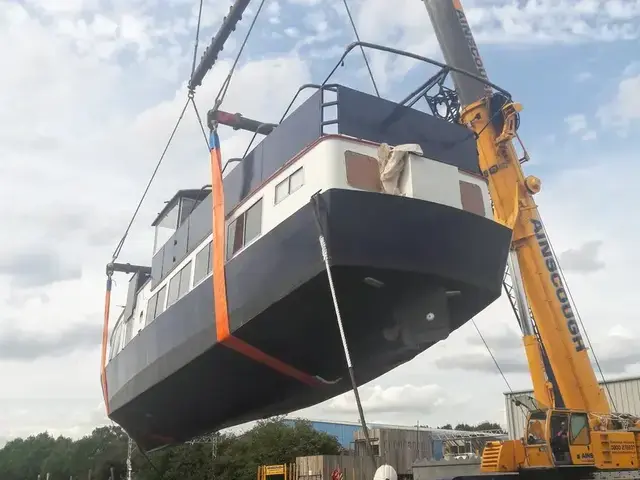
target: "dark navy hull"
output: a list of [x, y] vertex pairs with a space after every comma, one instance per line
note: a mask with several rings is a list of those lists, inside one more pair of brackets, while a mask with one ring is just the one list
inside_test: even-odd
[[[313, 210], [308, 204], [226, 264], [231, 333], [236, 338], [298, 370], [337, 383], [311, 386], [216, 341], [212, 279], [207, 279], [148, 325], [107, 366], [110, 417], [126, 429], [145, 451], [185, 440], [209, 431], [314, 405], [350, 389], [326, 273], [321, 256]], [[363, 384], [407, 361], [444, 338], [499, 297], [512, 231], [478, 215], [433, 203], [397, 196], [346, 190], [329, 190], [320, 196], [327, 208], [326, 229], [336, 290], [358, 383]], [[363, 280], [368, 276], [378, 281], [377, 286]]]

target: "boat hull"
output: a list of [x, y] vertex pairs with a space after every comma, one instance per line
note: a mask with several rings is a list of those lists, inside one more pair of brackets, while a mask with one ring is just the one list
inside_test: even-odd
[[[350, 385], [327, 276], [321, 255], [314, 209], [307, 204], [227, 263], [226, 272], [232, 342], [219, 342], [213, 310], [213, 289], [211, 276], [146, 326], [107, 366], [109, 417], [123, 427], [144, 450], [151, 450], [218, 429], [311, 406], [348, 390]], [[443, 205], [399, 196], [332, 188], [319, 196], [325, 212], [320, 218], [328, 243], [336, 292], [358, 384], [365, 384], [416, 356], [447, 336], [499, 297], [512, 231], [479, 215]], [[305, 378], [290, 374], [290, 370], [306, 374]]]

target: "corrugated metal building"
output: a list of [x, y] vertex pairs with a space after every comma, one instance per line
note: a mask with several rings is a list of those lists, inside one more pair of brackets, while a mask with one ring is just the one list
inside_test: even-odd
[[[360, 423], [322, 421], [310, 420], [312, 427], [319, 432], [324, 432], [337, 438], [340, 444], [346, 449], [352, 448], [353, 446], [355, 433], [360, 429]], [[284, 419], [285, 423], [289, 424], [293, 424], [294, 420], [292, 419]]]
[[[324, 432], [336, 437], [341, 445], [346, 449], [352, 450], [355, 449], [355, 440], [362, 436], [360, 423], [356, 422], [340, 422], [317, 420], [309, 420], [314, 429], [318, 431]], [[429, 441], [429, 445], [420, 449], [420, 453], [425, 453], [419, 458], [426, 458], [438, 460], [443, 458], [444, 451], [443, 442], [438, 439], [433, 439]], [[385, 424], [368, 423], [368, 428], [386, 431], [389, 430], [400, 430], [406, 432], [407, 438], [411, 438], [415, 441], [418, 431], [417, 427]], [[430, 432], [432, 429], [420, 427], [419, 432]], [[295, 419], [284, 419], [285, 423], [292, 424]], [[427, 442], [426, 438], [421, 441]]]
[[[394, 466], [398, 474], [406, 474], [411, 473], [411, 469], [414, 462], [420, 459], [434, 459], [432, 433], [428, 430], [420, 430], [408, 428], [382, 428], [374, 427], [369, 429], [374, 454], [381, 457], [385, 463]], [[362, 430], [358, 430], [355, 439], [355, 456], [366, 456], [366, 440]]]
[[[617, 412], [626, 413], [640, 415], [640, 376], [616, 379], [606, 382]], [[532, 389], [527, 391], [505, 392], [505, 407], [507, 419], [507, 426], [509, 434], [509, 438], [514, 439], [523, 438], [527, 411], [524, 407], [519, 407], [512, 401], [514, 397], [533, 395]], [[601, 381], [600, 385], [605, 385]]]

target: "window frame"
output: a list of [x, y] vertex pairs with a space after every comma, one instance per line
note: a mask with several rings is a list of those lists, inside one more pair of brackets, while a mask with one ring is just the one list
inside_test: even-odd
[[[164, 284], [157, 292], [155, 295], [157, 298], [155, 307], [154, 312], [154, 319], [156, 318], [166, 310], [165, 306], [168, 288], [167, 284]], [[159, 312], [158, 309], [160, 306], [161, 310]]]
[[[166, 300], [166, 294], [168, 285], [166, 283], [159, 288], [155, 294], [150, 297], [147, 303], [147, 308], [145, 318], [145, 325], [150, 324], [156, 318], [165, 311], [164, 307]], [[158, 311], [158, 307], [162, 308]]]
[[[194, 259], [193, 278], [193, 286], [194, 288], [205, 279], [211, 273], [212, 265], [212, 245], [213, 241], [209, 241], [206, 246], [199, 251], [196, 255]], [[204, 266], [203, 274], [199, 277], [196, 276], [202, 273], [198, 267], [198, 266], [202, 264], [202, 255], [206, 255], [206, 263]]]
[[[289, 195], [293, 194], [294, 193], [305, 185], [304, 165], [302, 166], [301, 166], [292, 173], [289, 176]], [[291, 185], [291, 181], [294, 176], [299, 173], [300, 173], [302, 180], [300, 184], [296, 187], [292, 189]]]
[[[190, 292], [191, 288], [191, 279], [193, 271], [193, 261], [191, 258], [182, 269], [181, 267], [179, 274], [180, 278], [179, 293], [178, 300], [184, 297]], [[183, 289], [183, 284], [184, 286], [186, 281], [186, 290]]]
[[[588, 415], [585, 413], [574, 413], [576, 412], [570, 414], [569, 423], [569, 427], [568, 431], [569, 435], [569, 444], [572, 445], [583, 446], [590, 445], [590, 437]], [[574, 434], [574, 419], [581, 419], [583, 422], [582, 426], [578, 432]], [[586, 437], [584, 440], [576, 441], [579, 437], [585, 435], [583, 432], [586, 432]]]
[[[167, 308], [175, 303], [179, 299], [180, 285], [180, 270], [173, 275], [167, 284], [168, 288], [167, 295]], [[178, 285], [175, 288], [175, 299], [173, 296], [174, 285]]]
[[[231, 260], [236, 255], [241, 252], [255, 241], [262, 236], [263, 230], [263, 221], [264, 205], [262, 196], [227, 225], [227, 242], [225, 256], [227, 261]], [[247, 219], [249, 214], [254, 208], [258, 208], [259, 205], [259, 232], [247, 242], [246, 236], [247, 230]], [[242, 228], [241, 235], [242, 240], [240, 245], [236, 249], [238, 234], [238, 224], [240, 224]], [[230, 241], [232, 238], [233, 233], [233, 242]]]
[[[243, 244], [242, 249], [249, 245], [258, 238], [262, 235], [263, 206], [262, 198], [261, 198], [248, 208], [243, 214], [245, 217], [244, 221]], [[258, 225], [258, 230], [256, 234], [251, 238], [247, 240], [247, 230], [249, 215], [252, 211], [257, 211], [259, 216]]]
[[135, 320], [134, 316], [130, 316], [125, 322], [125, 345], [129, 343], [132, 339], [134, 335], [133, 334], [133, 328]]
[[150, 324], [155, 318], [155, 313], [157, 306], [158, 292], [150, 297], [147, 303], [147, 308], [145, 321], [145, 325]]
[[[227, 228], [227, 244], [226, 253], [227, 259], [231, 259], [235, 254], [244, 248], [245, 241], [244, 237], [245, 229], [245, 212], [243, 212], [231, 222]], [[238, 236], [240, 236], [241, 241], [238, 241]], [[237, 228], [239, 224], [241, 228]], [[240, 246], [237, 246], [239, 242]]]
[[[166, 306], [165, 310], [178, 301], [190, 291], [190, 287], [191, 273], [193, 260], [191, 258], [182, 268], [173, 275], [169, 281], [168, 286], [169, 288], [167, 296]], [[186, 281], [187, 279], [188, 288], [183, 295], [181, 294], [182, 290], [182, 281], [183, 273], [186, 269], [190, 269], [189, 270]], [[171, 294], [173, 285], [177, 279], [177, 294], [175, 299], [171, 300], [169, 294]]]
[[[302, 165], [275, 186], [274, 193], [274, 205], [277, 205], [286, 199], [305, 185], [304, 165]], [[291, 186], [291, 179], [299, 172], [302, 176], [302, 182], [296, 188], [292, 189]], [[286, 191], [284, 196], [279, 200], [277, 194], [278, 188], [286, 183]]]

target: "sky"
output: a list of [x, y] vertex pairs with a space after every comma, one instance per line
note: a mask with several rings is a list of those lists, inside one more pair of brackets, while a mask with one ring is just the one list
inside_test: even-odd
[[[0, 192], [6, 228], [0, 245], [0, 441], [44, 431], [78, 437], [107, 422], [98, 382], [105, 268], [123, 232], [186, 99], [186, 85], [191, 69], [198, 8], [197, 0], [0, 0], [0, 171]], [[636, 311], [636, 270], [640, 265], [640, 252], [634, 244], [640, 233], [639, 194], [640, 76], [637, 48], [640, 31], [640, 0], [464, 0], [464, 5], [491, 80], [510, 91], [524, 106], [519, 133], [531, 157], [524, 170], [542, 178], [542, 191], [536, 198], [587, 331], [608, 378], [640, 374], [640, 326]], [[266, 0], [221, 108], [276, 123], [300, 84], [324, 79], [354, 35], [341, 0]], [[367, 420], [407, 425], [491, 421], [505, 423], [503, 393], [508, 389], [470, 322], [419, 357], [360, 388]], [[197, 188], [208, 183], [208, 156], [195, 113], [189, 107], [118, 259], [150, 265], [153, 233], [149, 223], [178, 188]], [[419, 0], [348, 0], [361, 39], [442, 59], [425, 7]], [[515, 320], [504, 295], [474, 319], [514, 390], [531, 387]], [[397, 101], [434, 71], [422, 65], [369, 52], [374, 76], [383, 96]], [[200, 113], [209, 110], [259, 4], [255, 0], [195, 97]], [[357, 415], [352, 396], [347, 394], [298, 413], [316, 419], [356, 421]], [[228, 11], [229, 0], [204, 0], [198, 58]], [[334, 80], [369, 93], [373, 91], [360, 54], [354, 50]], [[248, 136], [222, 130], [223, 156], [242, 155]], [[128, 278], [116, 277], [114, 311], [124, 302]]]

